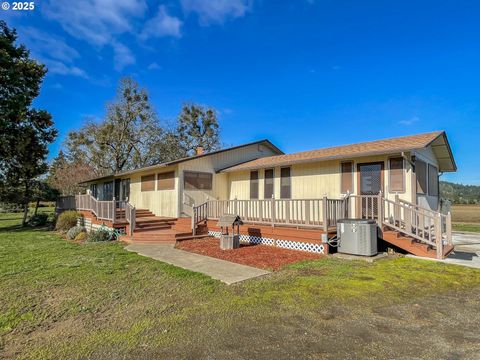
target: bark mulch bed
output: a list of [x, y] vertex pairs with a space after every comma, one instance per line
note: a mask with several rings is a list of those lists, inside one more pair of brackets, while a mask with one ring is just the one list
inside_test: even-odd
[[219, 244], [219, 239], [215, 238], [206, 238], [195, 240], [186, 240], [177, 243], [176, 248], [187, 251], [250, 266], [268, 270], [278, 270], [286, 265], [305, 260], [313, 260], [321, 258], [323, 255], [309, 252], [285, 249], [265, 245], [241, 244], [240, 249], [226, 250], [221, 250]]

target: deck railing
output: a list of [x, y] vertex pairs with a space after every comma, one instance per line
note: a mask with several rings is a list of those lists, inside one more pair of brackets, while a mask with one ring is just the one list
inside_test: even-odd
[[133, 231], [135, 224], [135, 209], [131, 204], [126, 201], [113, 199], [111, 200], [98, 200], [90, 194], [82, 194], [78, 195], [61, 197], [57, 200], [56, 207], [58, 211], [69, 210], [91, 211], [99, 220], [111, 221], [113, 223], [124, 221], [127, 221], [130, 225], [131, 230]]
[[452, 245], [452, 237], [451, 214], [443, 214], [439, 212], [423, 208], [415, 204], [400, 199], [397, 195], [394, 200], [388, 199], [381, 195], [354, 195], [350, 196], [351, 203], [348, 208], [348, 217], [353, 217], [378, 220], [379, 225], [384, 225], [437, 248], [437, 258], [443, 258], [442, 250], [445, 245]]
[[346, 217], [347, 213], [346, 199], [329, 199], [326, 197], [319, 199], [262, 199], [240, 200], [236, 199], [230, 200], [210, 200], [198, 207], [194, 207], [194, 219], [192, 219], [192, 229], [198, 224], [197, 218], [203, 220], [207, 219], [216, 220], [225, 214], [235, 214], [240, 216], [244, 222], [276, 226], [287, 225], [291, 226], [321, 228], [327, 231], [329, 227], [335, 227], [338, 220]]

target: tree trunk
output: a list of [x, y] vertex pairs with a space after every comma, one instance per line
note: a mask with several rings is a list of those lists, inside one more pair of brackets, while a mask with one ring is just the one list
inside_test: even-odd
[[27, 217], [28, 213], [28, 202], [24, 204], [24, 213], [22, 221], [22, 225], [23, 227], [26, 226]]
[[40, 200], [38, 199], [36, 203], [35, 210], [34, 211], [34, 215], [37, 215], [37, 213], [39, 205]]

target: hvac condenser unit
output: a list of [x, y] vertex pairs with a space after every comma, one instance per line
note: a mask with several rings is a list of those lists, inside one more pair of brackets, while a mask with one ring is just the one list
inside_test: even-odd
[[377, 245], [377, 226], [376, 221], [363, 219], [341, 219], [337, 223], [338, 252], [343, 253], [356, 255], [371, 256], [378, 254]]

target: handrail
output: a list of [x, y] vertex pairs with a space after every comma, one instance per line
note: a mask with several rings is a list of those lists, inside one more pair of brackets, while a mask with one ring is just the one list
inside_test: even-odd
[[129, 224], [129, 232], [130, 236], [132, 236], [135, 229], [136, 223], [136, 209], [133, 205], [126, 201], [125, 206], [125, 218], [126, 220]]
[[[57, 201], [57, 209], [62, 210], [66, 210], [71, 209], [89, 211], [95, 215], [97, 219], [102, 220], [110, 221], [114, 223], [125, 220], [130, 224], [130, 231], [133, 232], [135, 225], [135, 220], [136, 214], [135, 207], [128, 202], [128, 201], [112, 199], [113, 200], [98, 200], [90, 194], [81, 194], [79, 195], [60, 197]], [[118, 211], [119, 209], [125, 211]]]
[[452, 245], [451, 224], [451, 213], [445, 214], [429, 209], [426, 209], [401, 199], [397, 195], [394, 201], [385, 197], [381, 193], [377, 195], [354, 195], [350, 196], [356, 201], [353, 208], [357, 217], [376, 220], [381, 224], [421, 241], [437, 248], [437, 258], [443, 258], [443, 247], [446, 245]]
[[229, 200], [211, 200], [207, 202], [206, 215], [207, 219], [218, 219], [225, 214], [235, 214], [240, 216], [244, 222], [251, 223], [275, 226], [289, 225], [299, 227], [322, 228], [325, 232], [331, 227], [337, 226], [337, 220], [347, 217], [347, 210], [348, 198], [340, 199], [329, 199], [325, 197], [318, 199], [257, 199], [241, 200], [237, 199]]
[[192, 210], [193, 208], [192, 221], [192, 233], [194, 237], [196, 234], [196, 226], [202, 222], [207, 221], [208, 217], [207, 218], [208, 210], [208, 202], [206, 202], [198, 206], [193, 205]]

